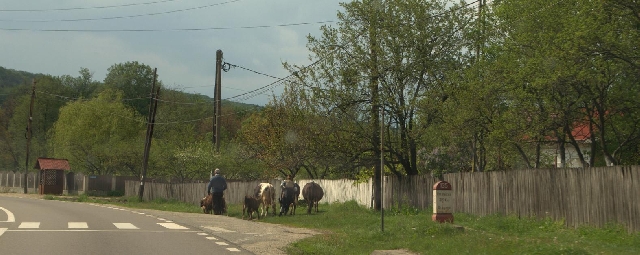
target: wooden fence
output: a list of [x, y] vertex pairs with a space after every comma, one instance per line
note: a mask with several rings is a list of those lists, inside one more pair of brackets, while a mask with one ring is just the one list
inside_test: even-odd
[[[567, 226], [574, 227], [587, 224], [600, 227], [613, 222], [623, 224], [629, 231], [636, 232], [640, 231], [640, 176], [640, 166], [617, 166], [607, 167], [568, 169], [538, 169], [475, 173], [456, 173], [444, 175], [444, 179], [452, 184], [455, 199], [454, 211], [482, 216], [494, 214], [511, 215], [526, 217], [550, 218], [554, 220], [564, 220]], [[384, 182], [384, 208], [407, 206], [422, 209], [430, 209], [432, 205], [432, 187], [438, 180], [428, 176], [410, 176], [400, 179], [393, 176], [386, 176]], [[343, 202], [353, 200], [364, 206], [372, 207], [372, 182], [354, 184], [353, 180], [297, 180], [301, 187], [308, 182], [313, 181], [319, 183], [325, 192], [323, 203]], [[182, 184], [174, 183], [146, 183], [144, 199], [166, 198], [179, 200], [197, 205], [205, 193], [207, 182]], [[245, 182], [230, 181], [228, 191], [224, 194], [229, 204], [240, 204], [244, 195], [252, 194], [254, 187], [261, 181]], [[127, 181], [125, 185], [125, 195], [134, 196], [138, 195], [139, 182]], [[279, 180], [271, 180], [278, 194], [280, 193]]]
[[444, 178], [454, 187], [455, 203], [454, 210], [482, 216], [492, 214], [514, 215], [522, 217], [532, 216], [542, 218], [546, 217], [556, 220], [565, 220], [567, 226], [575, 227], [586, 224], [601, 227], [608, 223], [621, 223], [634, 232], [640, 231], [640, 182], [640, 166], [616, 166], [614, 167], [603, 167], [571, 169], [551, 169], [543, 170], [537, 169], [500, 172], [447, 174]]
[[[206, 188], [209, 182], [193, 183], [161, 183], [149, 182], [145, 184], [143, 200], [166, 199], [172, 199], [198, 205], [200, 201], [206, 194]], [[354, 185], [352, 180], [300, 180], [296, 182], [302, 187], [308, 182], [314, 181], [323, 187], [325, 194], [322, 201], [326, 203], [342, 202], [354, 200], [361, 204], [366, 204], [370, 203], [371, 197], [371, 182]], [[269, 182], [276, 188], [276, 194], [280, 194], [281, 190], [280, 186], [281, 180], [274, 179], [269, 181], [251, 181], [247, 182], [233, 181], [228, 181], [228, 188], [224, 195], [227, 203], [234, 204], [238, 204], [242, 203], [245, 195], [252, 195], [256, 186], [262, 182]], [[125, 181], [125, 196], [138, 196], [140, 183], [139, 181]]]
[[[124, 184], [125, 180], [139, 180], [139, 177], [125, 176], [97, 175], [86, 175], [81, 173], [69, 172], [65, 172], [63, 194], [79, 194], [102, 195], [106, 195], [112, 191], [118, 191], [124, 193], [125, 189]], [[24, 181], [24, 173], [9, 171], [0, 171], [0, 191], [5, 192], [11, 192], [20, 193], [24, 192], [23, 179]], [[36, 172], [29, 172], [27, 175], [27, 189], [28, 193], [38, 193], [39, 174]]]

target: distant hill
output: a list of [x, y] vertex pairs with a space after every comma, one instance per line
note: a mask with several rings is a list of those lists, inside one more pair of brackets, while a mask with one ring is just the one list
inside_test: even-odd
[[31, 83], [32, 79], [41, 74], [36, 74], [23, 71], [20, 71], [12, 69], [8, 69], [0, 66], [0, 91], [4, 90], [4, 89], [13, 87], [17, 86], [21, 84], [27, 84]]
[[[10, 93], [11, 89], [23, 84], [31, 84], [32, 80], [36, 77], [42, 76], [45, 74], [38, 74], [22, 71], [12, 69], [8, 69], [0, 66], [0, 105], [6, 100]], [[264, 107], [252, 104], [248, 104], [223, 100], [223, 108], [229, 107], [238, 110], [260, 109]], [[213, 98], [211, 98], [205, 95], [200, 95], [184, 92], [183, 93], [187, 94], [196, 95], [196, 97], [201, 97], [213, 102]]]

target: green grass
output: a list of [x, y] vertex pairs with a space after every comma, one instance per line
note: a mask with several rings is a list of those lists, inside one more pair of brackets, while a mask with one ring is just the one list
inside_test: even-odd
[[[386, 210], [384, 217], [384, 233], [381, 229], [381, 213], [360, 206], [355, 202], [320, 204], [320, 212], [307, 215], [304, 207], [298, 207], [297, 215], [277, 217], [269, 216], [257, 221], [315, 229], [323, 233], [294, 243], [286, 250], [290, 254], [370, 254], [375, 250], [388, 250], [403, 249], [422, 254], [437, 254], [441, 253], [454, 254], [640, 254], [640, 233], [630, 234], [621, 226], [612, 224], [603, 228], [583, 227], [576, 229], [564, 227], [564, 223], [548, 219], [518, 218], [514, 216], [504, 216], [494, 215], [482, 217], [459, 213], [454, 215], [455, 225], [436, 223], [431, 220], [431, 211], [405, 207], [401, 209]], [[158, 200], [147, 202], [138, 202], [137, 198], [79, 198], [78, 201], [116, 204], [127, 207], [194, 213], [202, 213], [198, 206], [169, 200]], [[229, 217], [242, 218], [242, 205], [229, 205]], [[463, 226], [463, 230], [455, 226]]]

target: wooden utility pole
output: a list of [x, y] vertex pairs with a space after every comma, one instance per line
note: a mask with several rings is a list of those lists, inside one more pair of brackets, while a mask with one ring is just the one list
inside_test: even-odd
[[32, 81], [32, 90], [30, 106], [28, 121], [25, 137], [27, 139], [26, 148], [26, 154], [25, 167], [24, 176], [23, 180], [24, 194], [28, 194], [27, 182], [27, 178], [29, 166], [30, 144], [32, 133], [32, 117], [34, 105], [35, 97], [35, 88], [36, 84], [35, 77]]
[[149, 113], [147, 125], [147, 130], [145, 142], [143, 161], [143, 167], [141, 175], [141, 179], [139, 191], [139, 201], [143, 201], [144, 187], [145, 181], [148, 164], [149, 153], [150, 149], [154, 125], [158, 99], [160, 90], [160, 86], [157, 87], [157, 91], [158, 92], [154, 93], [156, 82], [157, 72], [157, 68], [154, 68], [152, 88], [151, 89], [151, 96], [149, 108]]
[[[481, 29], [480, 37], [477, 39], [476, 56], [476, 63], [480, 62], [482, 50], [482, 46], [484, 42], [483, 38], [484, 34], [484, 27], [483, 12], [484, 0], [479, 0], [478, 13], [478, 22], [480, 22], [479, 26]], [[475, 132], [473, 136], [472, 147], [473, 151], [472, 160], [472, 172], [477, 172], [475, 171], [481, 170], [479, 162], [480, 159], [478, 155], [478, 136]], [[478, 78], [480, 79], [480, 74], [478, 74]]]
[[[371, 132], [372, 130], [371, 144], [373, 145], [374, 157], [376, 160], [382, 156], [381, 151], [375, 146], [380, 140], [379, 134], [377, 131], [380, 123], [379, 114], [380, 102], [378, 84], [379, 75], [378, 71], [377, 54], [378, 49], [377, 36], [377, 27], [379, 16], [379, 9], [377, 9], [382, 7], [381, 0], [370, 0], [371, 10], [369, 29], [370, 57], [370, 81], [369, 85], [371, 100], [371, 109], [370, 113], [371, 121]], [[374, 195], [374, 210], [381, 210], [381, 182], [382, 178], [380, 165], [374, 163]]]
[[381, 184], [381, 189], [380, 187], [381, 193], [381, 231], [384, 232], [384, 111], [383, 107], [380, 107], [380, 120], [381, 118], [380, 125], [380, 152]]
[[215, 152], [218, 153], [220, 149], [220, 141], [221, 143], [220, 134], [220, 126], [221, 104], [221, 78], [222, 64], [223, 54], [221, 50], [217, 50], [216, 55], [216, 72], [214, 98], [214, 107], [213, 130], [213, 142], [215, 146]]

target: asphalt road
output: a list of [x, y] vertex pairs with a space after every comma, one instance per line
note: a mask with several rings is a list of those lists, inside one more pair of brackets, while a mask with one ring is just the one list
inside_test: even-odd
[[168, 212], [153, 210], [139, 210], [99, 204], [44, 200], [37, 196], [0, 194], [0, 254], [285, 254], [283, 248], [291, 242], [316, 234], [314, 230], [286, 227], [278, 225], [214, 215]]

